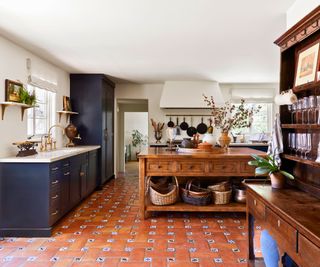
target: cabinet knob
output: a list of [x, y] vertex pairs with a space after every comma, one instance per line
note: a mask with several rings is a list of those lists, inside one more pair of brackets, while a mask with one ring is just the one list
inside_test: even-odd
[[281, 221], [279, 219], [277, 222], [278, 227], [282, 226], [281, 225]]
[[190, 170], [194, 168], [193, 167], [195, 166], [191, 165], [189, 167]]
[[80, 175], [81, 177], [85, 175], [85, 173], [84, 172], [80, 172]]
[[158, 169], [161, 169], [161, 165], [158, 165]]
[[53, 182], [52, 181], [52, 185], [56, 184], [60, 181], [56, 180]]
[[254, 201], [253, 200], [255, 207], [257, 204], [257, 202], [255, 198]]

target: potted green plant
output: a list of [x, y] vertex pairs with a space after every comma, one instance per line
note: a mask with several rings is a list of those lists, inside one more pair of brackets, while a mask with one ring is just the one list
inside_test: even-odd
[[33, 106], [36, 104], [36, 97], [34, 92], [31, 93], [24, 87], [19, 90], [19, 94], [20, 102], [28, 105]]
[[278, 164], [274, 158], [274, 156], [267, 155], [266, 158], [264, 158], [254, 154], [251, 155], [254, 160], [248, 162], [249, 165], [257, 167], [255, 169], [255, 174], [258, 175], [263, 175], [268, 174], [271, 180], [271, 184], [273, 188], [283, 188], [285, 184], [285, 177], [289, 178], [290, 179], [294, 179], [293, 175], [285, 171], [281, 170]]
[[141, 145], [147, 144], [146, 143], [146, 138], [143, 136], [144, 135], [137, 130], [133, 130], [131, 135], [132, 137], [132, 146], [139, 149], [137, 150], [136, 155], [137, 156], [141, 151]]

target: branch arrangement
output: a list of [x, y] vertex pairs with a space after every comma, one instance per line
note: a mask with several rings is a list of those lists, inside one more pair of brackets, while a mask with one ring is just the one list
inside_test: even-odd
[[229, 102], [229, 101], [225, 102], [225, 105], [221, 107], [217, 107], [214, 100], [213, 96], [209, 97], [203, 95], [204, 101], [211, 110], [211, 114], [212, 114], [215, 127], [219, 128], [223, 132], [228, 132], [234, 128], [249, 128], [252, 123], [254, 114], [258, 113], [262, 106], [247, 108], [245, 106], [245, 100], [241, 99], [239, 107]]

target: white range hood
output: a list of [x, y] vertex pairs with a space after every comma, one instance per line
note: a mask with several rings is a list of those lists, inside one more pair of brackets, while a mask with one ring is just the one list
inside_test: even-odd
[[160, 108], [176, 108], [190, 109], [199, 108], [208, 108], [204, 101], [203, 94], [209, 97], [213, 96], [216, 104], [218, 105], [224, 103], [223, 94], [222, 96], [221, 90], [217, 82], [209, 81], [165, 81], [160, 101]]

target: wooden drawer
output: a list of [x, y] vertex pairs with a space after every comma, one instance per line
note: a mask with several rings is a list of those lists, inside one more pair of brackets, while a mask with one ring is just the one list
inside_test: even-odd
[[255, 218], [265, 220], [266, 211], [266, 207], [265, 206], [262, 202], [253, 196], [251, 194], [247, 193], [247, 204], [249, 208], [250, 212]]
[[225, 160], [215, 160], [210, 162], [209, 163], [209, 172], [214, 174], [223, 176], [230, 175], [236, 176], [239, 172], [239, 164], [237, 161]]
[[302, 235], [299, 234], [298, 239], [298, 253], [300, 258], [301, 266], [302, 267], [314, 267], [316, 262], [320, 264], [320, 248], [314, 244]]
[[159, 173], [160, 176], [162, 172], [172, 172], [174, 169], [174, 162], [170, 161], [166, 161], [152, 160], [148, 160], [147, 163], [147, 171], [155, 173]]
[[178, 164], [178, 171], [182, 173], [188, 174], [193, 173], [203, 173], [205, 170], [205, 162], [203, 161], [180, 161]]
[[297, 251], [297, 230], [281, 218], [278, 215], [268, 208], [266, 210], [266, 220], [270, 226], [271, 227], [270, 231], [271, 231], [273, 236], [277, 241], [280, 246], [281, 247], [285, 248], [288, 253], [291, 257], [295, 257], [294, 256]]
[[248, 174], [254, 176], [255, 176], [255, 167], [253, 166], [248, 165], [248, 161], [247, 160], [245, 161], [241, 161], [240, 164], [240, 173], [243, 174]]

